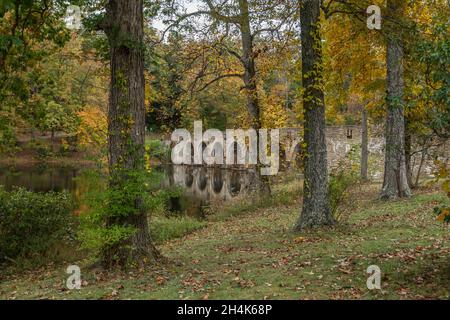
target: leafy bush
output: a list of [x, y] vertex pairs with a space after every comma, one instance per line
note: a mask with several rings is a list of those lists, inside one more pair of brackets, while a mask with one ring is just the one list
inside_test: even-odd
[[44, 142], [36, 140], [37, 141], [30, 141], [27, 146], [36, 152], [36, 156], [40, 159], [44, 159], [53, 156], [52, 149], [51, 151], [51, 146], [47, 144]]
[[[107, 225], [106, 222], [115, 217], [119, 218], [132, 215], [137, 214], [144, 210], [148, 212], [160, 211], [166, 200], [165, 194], [159, 188], [161, 178], [158, 172], [154, 171], [138, 171], [130, 170], [126, 173], [129, 179], [118, 188], [106, 186], [108, 179], [99, 172], [95, 171], [85, 172], [86, 191], [81, 200], [82, 206], [84, 209], [80, 214], [80, 226], [78, 235], [83, 248], [91, 250], [94, 255], [98, 255], [103, 248], [107, 247], [111, 247], [129, 237], [136, 231], [133, 227], [116, 224]], [[136, 208], [136, 199], [142, 199], [142, 207]]]
[[166, 161], [170, 159], [170, 148], [169, 148], [160, 141], [158, 140], [147, 140], [146, 143], [146, 149], [147, 153], [150, 157], [151, 158], [157, 159], [162, 161]]
[[31, 258], [34, 256], [43, 254], [54, 245], [70, 236], [73, 219], [71, 213], [74, 208], [72, 198], [69, 193], [64, 192], [60, 193], [34, 193], [21, 188], [8, 192], [0, 186], [0, 261], [7, 259], [11, 260], [18, 258]]
[[37, 146], [36, 150], [38, 158], [42, 158], [41, 159], [45, 158], [49, 158], [49, 157], [53, 156], [53, 154], [51, 150], [50, 146], [42, 144]]
[[349, 152], [344, 159], [340, 161], [336, 167], [331, 170], [329, 183], [330, 203], [333, 216], [337, 221], [340, 220], [340, 215], [338, 211], [340, 205], [345, 201], [348, 196], [348, 190], [353, 186], [359, 182], [360, 155], [360, 148], [355, 146]]
[[[440, 162], [436, 162], [437, 168], [436, 174], [437, 181], [443, 180], [442, 188], [450, 199], [450, 172], [449, 167], [446, 163]], [[450, 224], [450, 206], [442, 206], [434, 208], [434, 213], [436, 214], [438, 221], [443, 223]]]
[[5, 118], [2, 118], [0, 114], [0, 154], [2, 153], [6, 153], [16, 151], [17, 147], [16, 146], [17, 142], [15, 134], [11, 127], [8, 124], [5, 120]]

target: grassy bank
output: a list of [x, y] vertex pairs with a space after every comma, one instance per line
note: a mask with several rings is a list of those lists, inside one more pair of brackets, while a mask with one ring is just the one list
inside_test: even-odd
[[[380, 185], [366, 185], [363, 192], [354, 190], [341, 222], [336, 227], [299, 234], [292, 232], [292, 227], [299, 213], [298, 185], [292, 183], [275, 191], [274, 199], [246, 199], [219, 209], [200, 226], [193, 228], [191, 233], [181, 238], [164, 242], [159, 246], [167, 261], [150, 269], [108, 273], [89, 267], [87, 260], [60, 265], [52, 265], [36, 270], [19, 273], [9, 270], [3, 274], [0, 285], [0, 299], [27, 299], [50, 298], [75, 299], [317, 299], [323, 298], [342, 299], [405, 299], [450, 298], [450, 231], [435, 220], [432, 210], [435, 206], [450, 201], [445, 196], [434, 190], [420, 190], [411, 200], [386, 203], [375, 199]], [[79, 264], [82, 270], [83, 288], [78, 291], [68, 291], [65, 286], [67, 264]], [[382, 272], [382, 291], [369, 291], [366, 285], [368, 265], [378, 265]]]

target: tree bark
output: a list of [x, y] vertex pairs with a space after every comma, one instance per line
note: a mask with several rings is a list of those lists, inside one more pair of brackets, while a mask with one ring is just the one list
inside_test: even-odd
[[369, 153], [368, 148], [368, 126], [367, 111], [365, 107], [366, 106], [362, 106], [362, 120], [361, 124], [362, 130], [361, 151], [361, 180], [364, 182], [368, 181], [368, 157]]
[[[251, 118], [251, 126], [256, 130], [261, 129], [262, 125], [261, 120], [260, 108], [257, 89], [257, 80], [252, 32], [251, 31], [248, 0], [239, 0], [240, 17], [241, 17], [240, 25], [242, 45], [243, 54], [242, 58], [244, 67], [244, 82], [247, 100], [247, 108]], [[258, 165], [257, 172], [257, 177], [260, 191], [264, 194], [270, 194], [271, 192], [269, 177], [260, 175], [260, 168]]]
[[[106, 10], [104, 29], [109, 41], [110, 53], [111, 80], [108, 119], [108, 134], [110, 179], [109, 186], [112, 190], [121, 190], [134, 179], [131, 173], [144, 171], [145, 110], [144, 99], [144, 67], [143, 44], [143, 0], [109, 0]], [[123, 266], [130, 263], [140, 263], [158, 258], [159, 254], [154, 246], [149, 232], [147, 212], [143, 209], [141, 196], [137, 195], [125, 204], [135, 209], [133, 214], [108, 217], [106, 222], [109, 227], [115, 225], [135, 228], [136, 232], [131, 236], [117, 244], [108, 247], [103, 250], [103, 264], [107, 267], [114, 265]]]
[[[381, 192], [381, 199], [393, 199], [407, 197], [411, 196], [411, 191], [408, 183], [405, 156], [405, 129], [403, 99], [404, 82], [403, 77], [403, 46], [401, 34], [398, 34], [393, 26], [388, 34], [387, 45], [387, 102], [386, 139], [385, 166], [383, 186]], [[404, 0], [388, 0], [387, 7], [393, 18], [394, 19], [401, 19], [403, 14], [404, 4]]]
[[421, 154], [421, 158], [417, 173], [414, 185], [412, 186], [415, 188], [417, 188], [419, 185], [419, 183], [421, 172], [427, 153], [426, 151], [422, 151]]
[[252, 125], [255, 129], [261, 129], [260, 112], [257, 89], [256, 76], [256, 70], [255, 66], [253, 42], [250, 24], [248, 1], [246, 0], [240, 0], [239, 3], [241, 17], [241, 21], [240, 25], [241, 33], [243, 56], [242, 58], [244, 66], [244, 82], [247, 95], [247, 105], [248, 111], [251, 117]]
[[408, 184], [410, 188], [414, 188], [412, 180], [413, 182], [412, 161], [411, 151], [412, 145], [412, 140], [411, 131], [409, 127], [407, 118], [405, 118], [405, 155], [406, 173]]
[[302, 67], [302, 78], [304, 90], [303, 99], [304, 117], [305, 121], [304, 130], [304, 141], [306, 145], [306, 150], [304, 174], [304, 192], [302, 212], [295, 228], [299, 230], [318, 226], [329, 225], [334, 223], [330, 207], [328, 183], [328, 172], [325, 124], [325, 108], [323, 86], [323, 68], [322, 47], [320, 33], [320, 0], [303, 1], [300, 15], [301, 23]]

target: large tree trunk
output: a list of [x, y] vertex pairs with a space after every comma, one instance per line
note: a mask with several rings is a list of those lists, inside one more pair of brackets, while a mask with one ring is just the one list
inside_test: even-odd
[[304, 174], [304, 192], [302, 212], [296, 226], [297, 230], [319, 226], [333, 224], [334, 220], [331, 214], [329, 198], [327, 157], [325, 117], [325, 108], [323, 86], [323, 72], [322, 47], [320, 33], [320, 0], [303, 1], [301, 12], [302, 73], [304, 91], [303, 102], [305, 123], [304, 128], [304, 141], [306, 145], [306, 150]]
[[[250, 24], [248, 0], [239, 0], [240, 15], [241, 17], [240, 25], [241, 33], [243, 56], [242, 58], [244, 66], [244, 82], [247, 99], [247, 108], [251, 118], [251, 126], [256, 130], [261, 129], [262, 126], [259, 102], [257, 88], [257, 80], [253, 42]], [[260, 175], [260, 168], [258, 165], [257, 172], [257, 177], [260, 185], [258, 189], [265, 194], [271, 194], [269, 177]]]
[[[386, 139], [385, 164], [384, 180], [381, 195], [381, 199], [393, 199], [407, 197], [411, 196], [411, 191], [408, 183], [405, 156], [405, 132], [403, 91], [404, 87], [403, 72], [403, 45], [401, 35], [397, 33], [393, 26], [388, 34], [387, 45], [387, 106]], [[404, 7], [404, 0], [388, 0], [387, 6], [388, 12], [392, 15], [393, 19], [401, 19]]]
[[365, 182], [366, 181], [368, 181], [368, 157], [369, 153], [368, 148], [368, 126], [367, 111], [365, 107], [366, 106], [362, 106], [362, 122], [361, 120], [362, 131], [361, 136], [362, 134], [361, 145], [361, 180]]
[[[110, 45], [111, 82], [108, 118], [109, 158], [110, 182], [109, 188], [114, 191], [123, 192], [124, 187], [132, 185], [137, 182], [136, 175], [144, 171], [144, 153], [145, 125], [143, 35], [143, 0], [110, 0], [107, 6], [107, 11], [104, 26]], [[133, 213], [112, 215], [106, 222], [108, 226], [132, 227], [137, 230], [132, 236], [103, 250], [103, 264], [108, 267], [115, 264], [123, 266], [129, 263], [139, 263], [157, 258], [158, 253], [152, 242], [149, 232], [147, 214], [142, 205], [142, 199], [138, 191], [130, 196], [120, 197], [119, 203], [112, 203], [111, 206], [125, 206], [127, 210], [131, 207]], [[114, 198], [110, 201], [114, 202]]]
[[239, 2], [241, 18], [241, 22], [240, 26], [242, 43], [244, 71], [244, 81], [247, 98], [247, 108], [251, 117], [252, 125], [255, 129], [261, 129], [260, 112], [257, 89], [256, 74], [256, 69], [255, 67], [253, 41], [251, 32], [248, 1], [246, 0], [240, 0]]

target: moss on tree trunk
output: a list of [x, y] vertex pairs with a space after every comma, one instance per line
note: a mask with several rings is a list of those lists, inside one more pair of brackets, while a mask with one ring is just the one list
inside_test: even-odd
[[[126, 188], [136, 182], [136, 174], [145, 170], [144, 156], [145, 150], [144, 144], [145, 136], [144, 74], [143, 37], [143, 0], [110, 0], [107, 6], [104, 28], [109, 41], [110, 49], [111, 84], [108, 117], [108, 136], [110, 180], [109, 185], [110, 189], [120, 192], [126, 192]], [[124, 214], [110, 216], [106, 222], [107, 226], [133, 227], [135, 231], [132, 235], [110, 246], [104, 248], [102, 255], [103, 264], [107, 267], [114, 265], [140, 264], [144, 262], [157, 259], [159, 255], [153, 243], [149, 232], [147, 212], [143, 206], [142, 199], [138, 192], [118, 199], [112, 199], [108, 206], [122, 206], [130, 210], [124, 210]]]
[[324, 100], [322, 46], [320, 32], [320, 0], [304, 1], [301, 10], [301, 33], [302, 55], [302, 78], [304, 91], [303, 102], [305, 124], [304, 125], [304, 141], [306, 145], [304, 176], [304, 192], [302, 212], [296, 226], [297, 230], [314, 227], [333, 224], [333, 220], [330, 207], [328, 181], [328, 173], [326, 139], [325, 106]]

